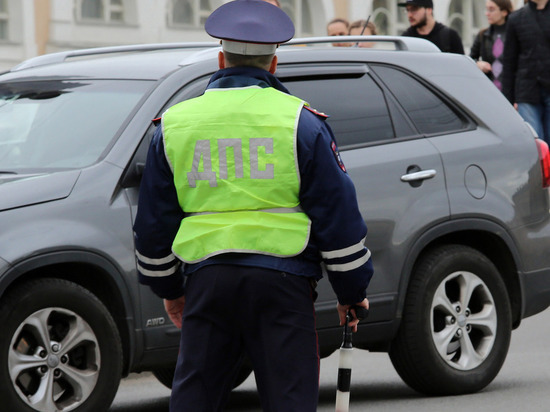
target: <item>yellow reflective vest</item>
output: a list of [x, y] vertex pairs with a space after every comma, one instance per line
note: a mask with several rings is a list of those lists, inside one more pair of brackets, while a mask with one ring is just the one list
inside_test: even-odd
[[208, 89], [202, 96], [177, 104], [165, 112], [162, 119], [165, 152], [173, 173], [179, 203], [185, 214], [172, 246], [173, 252], [186, 263], [196, 263], [216, 255], [229, 252], [254, 253], [285, 257], [300, 255], [309, 241], [310, 219], [301, 211], [299, 201], [300, 179], [297, 156], [296, 141], [298, 121], [304, 101], [275, 89], [253, 86], [232, 89]]

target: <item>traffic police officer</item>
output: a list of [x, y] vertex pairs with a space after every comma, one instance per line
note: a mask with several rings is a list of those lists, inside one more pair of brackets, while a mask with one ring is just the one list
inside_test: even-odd
[[[222, 49], [218, 56], [220, 70], [214, 74], [204, 94], [173, 106], [165, 112], [151, 144], [142, 181], [137, 215], [134, 228], [140, 282], [147, 285], [163, 299], [168, 316], [181, 330], [181, 342], [170, 404], [170, 411], [217, 411], [223, 409], [245, 355], [251, 360], [264, 411], [316, 411], [318, 396], [319, 361], [314, 309], [314, 283], [322, 277], [321, 262], [325, 263], [329, 279], [338, 299], [337, 307], [342, 325], [347, 311], [353, 305], [368, 307], [366, 289], [373, 273], [369, 250], [364, 245], [367, 229], [359, 211], [354, 187], [340, 158], [335, 140], [323, 116], [289, 93], [273, 74], [277, 66], [276, 47], [294, 36], [294, 27], [289, 17], [280, 9], [262, 0], [237, 0], [225, 4], [213, 12], [206, 22], [205, 29], [211, 36], [221, 39]], [[350, 325], [356, 329], [356, 319]]]

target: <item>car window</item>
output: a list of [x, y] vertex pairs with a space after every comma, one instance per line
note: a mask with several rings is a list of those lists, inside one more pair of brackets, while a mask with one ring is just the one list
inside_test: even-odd
[[281, 79], [292, 94], [305, 100], [315, 109], [330, 115], [327, 121], [333, 130], [337, 141], [340, 147], [357, 144], [361, 144], [383, 140], [393, 139], [395, 135], [384, 95], [380, 88], [368, 74], [364, 74], [358, 77], [340, 77], [302, 78], [298, 80], [288, 81]]
[[187, 84], [175, 93], [163, 107], [159, 113], [159, 116], [163, 114], [166, 110], [176, 104], [189, 99], [197, 97], [203, 94], [210, 80], [211, 75], [207, 75], [197, 79], [192, 82]]
[[372, 65], [371, 69], [382, 79], [385, 84], [391, 91], [405, 110], [420, 133], [425, 134], [435, 134], [459, 130], [464, 128], [465, 124], [461, 117], [454, 112], [447, 104], [426, 86], [411, 76], [402, 71], [392, 67]]
[[97, 161], [100, 156], [113, 139], [124, 122], [153, 83], [145, 81], [71, 80], [69, 81], [46, 81], [0, 84], [0, 162], [3, 170], [65, 168], [75, 168], [84, 167]]

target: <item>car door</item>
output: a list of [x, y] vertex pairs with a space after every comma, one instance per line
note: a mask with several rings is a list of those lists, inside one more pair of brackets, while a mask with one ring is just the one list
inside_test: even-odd
[[[375, 273], [368, 291], [371, 307], [370, 322], [390, 320], [395, 317], [401, 278], [406, 269], [404, 263], [413, 242], [428, 228], [449, 218], [449, 205], [445, 185], [444, 169], [438, 151], [418, 130], [394, 95], [374, 73], [367, 64], [336, 65], [324, 68], [324, 73], [318, 73], [319, 68], [312, 67], [311, 74], [307, 75], [303, 66], [299, 68], [300, 76], [293, 72], [292, 67], [284, 67], [277, 74], [292, 93], [308, 101], [313, 108], [326, 113], [330, 116], [327, 121], [333, 130], [345, 164], [356, 188], [359, 206], [369, 230], [366, 244], [372, 252]], [[317, 320], [318, 328], [336, 326], [335, 297], [328, 282], [324, 279], [318, 287]], [[424, 102], [418, 95], [418, 111]], [[411, 83], [417, 81], [411, 77]]]
[[[140, 318], [141, 322], [139, 326], [142, 330], [143, 344], [146, 350], [162, 348], [171, 348], [163, 352], [163, 359], [175, 360], [179, 344], [179, 332], [168, 318], [161, 299], [156, 296], [147, 285], [139, 285]], [[163, 112], [176, 103], [198, 96], [204, 92], [210, 76], [201, 76], [195, 79], [188, 79], [182, 74], [178, 73], [168, 80], [161, 90], [157, 90], [157, 95], [154, 100], [154, 113], [149, 118], [161, 116]], [[145, 164], [150, 143], [157, 126], [148, 120], [148, 128], [143, 132], [143, 138], [128, 167], [127, 175], [124, 180], [125, 191], [131, 210], [133, 222], [136, 215], [139, 196], [139, 187], [141, 175]], [[178, 86], [177, 92], [172, 91]]]

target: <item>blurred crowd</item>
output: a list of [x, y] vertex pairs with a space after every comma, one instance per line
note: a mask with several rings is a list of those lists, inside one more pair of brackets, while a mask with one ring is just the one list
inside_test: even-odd
[[[534, 128], [540, 138], [550, 144], [550, 0], [525, 0], [523, 7], [515, 11], [511, 0], [487, 0], [485, 14], [488, 25], [477, 34], [470, 52], [470, 56], [481, 70], [516, 108], [521, 116]], [[461, 37], [457, 31], [435, 20], [433, 12], [434, 6], [432, 0], [406, 0], [398, 4], [407, 15], [410, 26], [401, 35], [426, 39], [432, 42], [443, 52], [465, 54]], [[377, 34], [377, 29], [374, 23], [367, 20], [359, 20], [351, 22], [343, 18], [336, 18], [327, 23], [327, 32], [328, 36], [359, 35], [371, 36]], [[343, 42], [334, 42], [333, 47], [376, 47], [376, 43], [366, 41], [357, 43]]]

